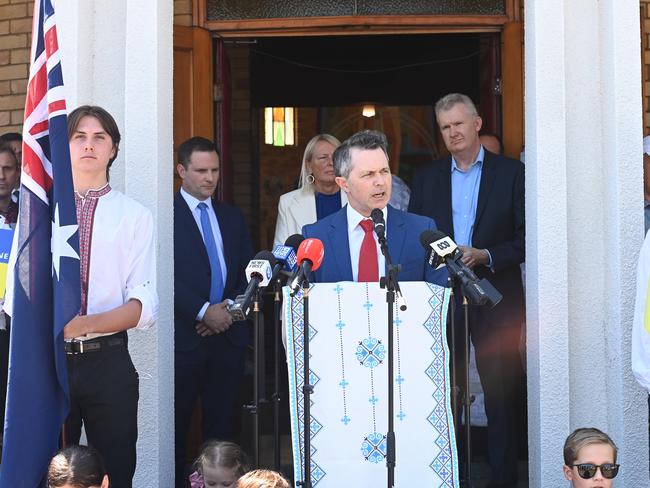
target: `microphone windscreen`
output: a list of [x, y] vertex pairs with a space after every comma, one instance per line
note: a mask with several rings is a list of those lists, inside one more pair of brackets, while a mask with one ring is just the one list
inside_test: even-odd
[[312, 272], [318, 269], [322, 263], [324, 256], [324, 247], [322, 241], [316, 238], [308, 238], [303, 241], [298, 248], [297, 260], [300, 265], [305, 260], [311, 261], [312, 265]]
[[300, 245], [305, 239], [301, 234], [295, 234], [290, 236], [286, 239], [285, 244], [283, 245], [288, 246], [293, 248], [296, 253]]
[[371, 213], [371, 217], [372, 221], [376, 224], [378, 223], [382, 223], [384, 221], [383, 212], [378, 208], [374, 208]]
[[272, 253], [273, 252], [268, 251], [264, 250], [266, 251], [261, 251], [257, 253], [253, 259], [256, 260], [265, 260], [269, 262], [272, 268], [273, 267], [274, 267], [277, 261], [275, 257]]
[[[426, 230], [421, 233], [420, 238], [420, 243], [425, 249], [429, 249], [430, 244], [442, 237], [445, 235], [439, 231]], [[441, 234], [441, 236], [438, 235]]]

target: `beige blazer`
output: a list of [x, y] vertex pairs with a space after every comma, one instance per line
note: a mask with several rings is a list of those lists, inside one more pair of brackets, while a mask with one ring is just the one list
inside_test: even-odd
[[[288, 237], [294, 234], [301, 234], [302, 226], [313, 223], [317, 221], [316, 204], [313, 188], [310, 186], [298, 189], [281, 195], [278, 206], [278, 216], [275, 229], [274, 246], [284, 243]], [[347, 195], [344, 191], [340, 191], [342, 207], [347, 204]]]

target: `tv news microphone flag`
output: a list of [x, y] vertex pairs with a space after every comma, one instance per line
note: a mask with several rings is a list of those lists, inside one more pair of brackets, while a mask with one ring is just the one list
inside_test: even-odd
[[57, 451], [61, 427], [69, 411], [68, 381], [63, 336], [64, 327], [80, 310], [79, 244], [67, 130], [67, 121], [60, 50], [58, 45], [55, 10], [51, 0], [36, 0], [34, 7], [30, 71], [26, 97], [23, 136], [23, 154], [19, 216], [11, 261], [16, 263], [9, 271], [7, 299], [5, 307], [12, 318], [7, 403], [0, 480], [1, 488], [35, 488], [42, 485], [51, 456]]

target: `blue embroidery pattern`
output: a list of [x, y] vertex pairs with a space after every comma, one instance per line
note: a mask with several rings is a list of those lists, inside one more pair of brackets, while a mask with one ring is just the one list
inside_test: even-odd
[[[301, 473], [304, 473], [304, 424], [305, 420], [304, 415], [304, 396], [302, 389], [304, 385], [303, 364], [303, 354], [304, 344], [303, 333], [304, 313], [302, 297], [302, 291], [301, 289], [291, 301], [291, 307], [294, 341], [294, 353], [295, 365], [298, 421], [300, 452]], [[322, 430], [323, 426], [312, 414], [309, 419], [311, 444], [310, 449], [312, 458], [310, 462], [312, 485], [316, 486], [320, 480], [326, 476], [326, 472], [315, 462], [314, 457], [317, 450], [313, 442], [314, 437]], [[315, 372], [310, 369], [309, 374], [310, 383], [313, 387], [321, 380]], [[309, 324], [309, 340], [311, 344], [318, 331]]]
[[361, 449], [363, 455], [366, 460], [372, 463], [378, 464], [385, 459], [387, 450], [386, 443], [386, 436], [375, 432], [373, 432], [364, 438]]
[[438, 454], [428, 466], [437, 474], [443, 483], [442, 487], [454, 488], [454, 472], [457, 472], [457, 454], [455, 448], [449, 444], [449, 439], [455, 439], [454, 426], [450, 407], [446, 398], [445, 385], [449, 384], [447, 363], [448, 359], [448, 351], [445, 345], [446, 330], [444, 306], [447, 302], [445, 298], [445, 289], [429, 284], [432, 294], [429, 304], [433, 311], [423, 325], [433, 337], [440, 337], [443, 343], [437, 342], [431, 347], [434, 359], [425, 371], [426, 375], [430, 378], [434, 386], [432, 394], [436, 401], [437, 407], [428, 415], [427, 420], [438, 434], [435, 443], [439, 449]]
[[396, 418], [400, 421], [404, 420], [406, 416], [403, 406], [402, 386], [405, 380], [401, 373], [401, 361], [400, 338], [400, 330], [401, 330], [403, 321], [399, 318], [399, 307], [396, 303], [394, 306], [394, 330], [396, 338], [396, 349], [397, 377], [394, 379], [398, 386], [398, 396], [399, 410], [396, 414]]
[[346, 427], [351, 421], [347, 408], [347, 390], [349, 383], [346, 379], [345, 370], [344, 349], [343, 330], [346, 324], [342, 322], [341, 293], [345, 290], [338, 284], [333, 290], [337, 295], [338, 317], [338, 321], [336, 324], [339, 334], [339, 347], [341, 367], [341, 381], [338, 383], [342, 390], [343, 415], [340, 420]]
[[356, 351], [356, 355], [357, 359], [361, 365], [371, 368], [375, 367], [382, 363], [386, 356], [386, 348], [381, 342], [381, 341], [373, 337], [369, 337], [359, 342]]

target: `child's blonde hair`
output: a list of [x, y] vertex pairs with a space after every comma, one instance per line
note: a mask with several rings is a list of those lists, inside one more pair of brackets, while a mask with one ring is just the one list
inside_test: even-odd
[[567, 437], [564, 446], [564, 461], [566, 466], [572, 466], [577, 458], [580, 450], [587, 445], [596, 444], [606, 444], [612, 447], [614, 457], [613, 462], [616, 463], [617, 453], [617, 447], [613, 440], [605, 433], [595, 428], [578, 428]]
[[238, 481], [236, 487], [239, 488], [289, 488], [289, 483], [282, 475], [274, 471], [266, 470], [254, 470], [242, 476]]
[[194, 463], [193, 469], [203, 475], [203, 466], [206, 465], [231, 469], [235, 469], [237, 476], [241, 476], [249, 470], [249, 461], [248, 457], [241, 447], [233, 442], [212, 440], [205, 443], [200, 454]]

